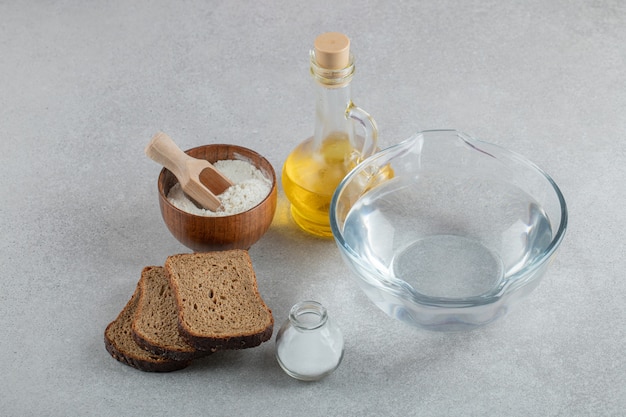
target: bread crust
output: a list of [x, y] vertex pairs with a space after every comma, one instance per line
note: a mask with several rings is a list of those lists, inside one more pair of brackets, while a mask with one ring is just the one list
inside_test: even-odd
[[253, 334], [230, 337], [216, 338], [193, 334], [179, 324], [179, 330], [182, 336], [186, 338], [188, 342], [198, 350], [214, 351], [243, 349], [255, 347], [270, 339], [273, 333], [273, 322], [260, 332]]
[[[119, 314], [106, 328], [104, 334], [105, 347], [108, 353], [114, 358], [120, 362], [142, 371], [149, 372], [169, 372], [183, 369], [189, 365], [191, 361], [182, 361], [174, 360], [150, 353], [137, 346], [137, 349], [132, 349], [134, 341], [131, 335], [131, 322], [137, 306], [140, 292], [139, 285], [124, 308]], [[132, 352], [128, 349], [131, 347]]]
[[[172, 255], [165, 261], [165, 268], [178, 309], [178, 326], [180, 334], [195, 348], [203, 351], [212, 350], [243, 349], [258, 346], [272, 337], [274, 320], [272, 313], [263, 300], [258, 290], [257, 281], [248, 252], [244, 250], [229, 250], [221, 252], [199, 253]], [[238, 271], [247, 274], [251, 287], [248, 294], [239, 295], [243, 297], [253, 297], [247, 302], [253, 302], [259, 310], [264, 312], [265, 317], [264, 326], [237, 331], [237, 330], [218, 336], [199, 332], [189, 327], [186, 318], [189, 307], [185, 302], [183, 294], [186, 290], [182, 286], [179, 268], [181, 263], [207, 257], [213, 257], [219, 260], [238, 259], [246, 264], [246, 271]], [[209, 288], [217, 275], [209, 270], [203, 283]], [[198, 308], [202, 309], [202, 305]]]
[[[186, 368], [193, 359], [206, 356], [218, 350], [252, 348], [272, 338], [274, 321], [272, 313], [261, 297], [250, 257], [246, 250], [229, 250], [231, 251], [172, 255], [166, 260], [165, 267], [149, 266], [144, 268], [140, 279], [132, 296], [118, 316], [106, 328], [104, 334], [105, 347], [111, 356], [120, 362], [142, 371], [151, 372], [170, 372]], [[196, 315], [196, 324], [201, 331], [197, 331], [185, 325], [185, 317], [190, 307], [190, 300]], [[182, 280], [177, 271], [178, 261], [191, 268], [184, 270]], [[199, 257], [211, 258], [210, 264], [189, 262]], [[203, 287], [203, 291], [189, 292], [190, 288]], [[143, 333], [139, 320], [149, 329]], [[142, 320], [148, 317], [155, 322], [150, 323]], [[211, 297], [206, 296], [205, 290], [211, 290]], [[186, 304], [183, 297], [190, 298]], [[152, 288], [146, 284], [157, 284]], [[158, 283], [149, 280], [158, 279]]]
[[[188, 343], [181, 337], [176, 340], [172, 340], [161, 333], [167, 330], [178, 332], [178, 326], [176, 306], [164, 268], [159, 266], [147, 266], [142, 271], [141, 278], [138, 284], [140, 288], [138, 304], [132, 322], [132, 337], [138, 345], [149, 352], [179, 361], [188, 361], [209, 355], [214, 352], [210, 350], [198, 350]], [[158, 332], [155, 328], [152, 333], [141, 327], [142, 318], [146, 315], [155, 314], [148, 302], [155, 302], [160, 303], [162, 307], [171, 308], [173, 314], [151, 318], [160, 323], [161, 327]], [[155, 293], [150, 291], [150, 287], [167, 285], [166, 289], [155, 299]]]

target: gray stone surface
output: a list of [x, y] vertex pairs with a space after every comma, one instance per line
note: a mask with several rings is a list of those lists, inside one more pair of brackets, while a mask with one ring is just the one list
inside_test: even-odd
[[[5, 416], [83, 416], [326, 415], [619, 416], [626, 410], [626, 288], [624, 255], [626, 154], [626, 8], [623, 0], [425, 1], [294, 2], [140, 1], [88, 2], [71, 0], [50, 2], [0, 2], [0, 282], [0, 408]], [[317, 33], [339, 29], [351, 37], [358, 67], [353, 89], [355, 102], [376, 116], [384, 148], [423, 128], [456, 128], [526, 155], [553, 176], [568, 199], [571, 225], [559, 254], [539, 288], [503, 321], [469, 333], [441, 334], [416, 330], [386, 317], [358, 289], [333, 242], [305, 236], [291, 222], [282, 188], [274, 225], [250, 251], [262, 293], [280, 325], [295, 302], [312, 297], [326, 305], [346, 336], [345, 360], [335, 373], [318, 383], [301, 383], [286, 376], [275, 362], [273, 340], [256, 349], [217, 354], [172, 374], [145, 374], [114, 361], [104, 349], [103, 330], [130, 298], [143, 266], [162, 264], [169, 254], [188, 251], [170, 236], [161, 220], [156, 197], [158, 166], [143, 155], [143, 148], [155, 131], [166, 130], [183, 148], [218, 142], [236, 143], [264, 153], [278, 172], [291, 147], [312, 133], [314, 111], [307, 53]]]

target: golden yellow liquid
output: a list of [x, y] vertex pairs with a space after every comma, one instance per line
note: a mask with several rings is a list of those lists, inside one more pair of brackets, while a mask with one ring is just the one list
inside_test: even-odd
[[340, 182], [355, 165], [354, 156], [355, 152], [346, 134], [332, 134], [322, 141], [318, 149], [313, 149], [313, 138], [307, 139], [292, 151], [284, 163], [282, 174], [282, 182], [285, 193], [291, 204], [291, 211], [294, 221], [304, 230], [314, 235], [327, 237], [332, 235], [329, 222], [329, 211], [331, 199], [335, 190]]

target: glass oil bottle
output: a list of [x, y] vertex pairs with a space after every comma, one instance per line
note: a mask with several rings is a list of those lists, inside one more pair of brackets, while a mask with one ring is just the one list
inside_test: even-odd
[[[300, 143], [287, 157], [282, 170], [282, 182], [285, 193], [291, 204], [291, 213], [294, 220], [299, 227], [312, 234], [326, 237], [332, 235], [329, 223], [329, 211], [331, 199], [335, 189], [348, 172], [362, 160], [373, 154], [377, 149], [377, 126], [372, 117], [352, 102], [350, 84], [355, 70], [354, 59], [350, 51], [350, 40], [345, 34], [330, 32], [318, 36], [314, 43], [314, 48], [310, 53], [310, 71], [315, 82], [316, 104], [316, 113], [314, 135]], [[355, 135], [355, 122], [363, 128], [364, 136]]]

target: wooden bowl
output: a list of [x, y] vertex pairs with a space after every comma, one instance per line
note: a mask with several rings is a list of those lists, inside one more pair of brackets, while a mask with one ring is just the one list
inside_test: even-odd
[[270, 226], [275, 213], [277, 200], [277, 189], [275, 172], [270, 162], [255, 151], [237, 145], [217, 144], [211, 144], [198, 147], [185, 151], [188, 155], [214, 163], [219, 160], [244, 160], [251, 163], [263, 172], [272, 182], [272, 187], [267, 197], [256, 206], [244, 212], [226, 216], [201, 216], [189, 213], [177, 208], [168, 201], [167, 196], [172, 186], [178, 182], [175, 176], [168, 170], [163, 168], [158, 178], [158, 186], [160, 210], [164, 221], [172, 235], [185, 246], [197, 252], [234, 249], [248, 249], [263, 236]]

